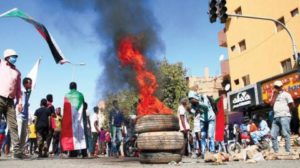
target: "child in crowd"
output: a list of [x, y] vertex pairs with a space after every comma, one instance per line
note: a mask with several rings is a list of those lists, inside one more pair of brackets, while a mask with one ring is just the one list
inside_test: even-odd
[[111, 140], [111, 136], [109, 131], [107, 131], [105, 135], [105, 141], [107, 146], [106, 149], [106, 156], [109, 157], [111, 156], [111, 147], [112, 145]]
[[[5, 121], [3, 116], [1, 114], [0, 119], [0, 150], [5, 139], [5, 131], [7, 126], [6, 121]], [[1, 155], [1, 149], [0, 151], [0, 157]]]

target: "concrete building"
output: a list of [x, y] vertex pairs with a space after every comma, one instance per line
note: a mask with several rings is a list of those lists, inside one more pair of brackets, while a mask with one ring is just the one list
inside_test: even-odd
[[[284, 73], [288, 72], [295, 68], [295, 60], [293, 57], [292, 43], [287, 33], [281, 26], [270, 21], [256, 20], [241, 18], [233, 18], [228, 19], [223, 30], [219, 32], [219, 45], [228, 48], [229, 65], [232, 90], [236, 90], [265, 79]], [[300, 51], [300, 15], [299, 17], [300, 0], [263, 0], [253, 0], [249, 1], [243, 0], [227, 0], [228, 14], [238, 14], [273, 18], [285, 24], [294, 36], [297, 45], [297, 50]]]
[[[227, 47], [228, 51], [231, 87], [232, 91], [227, 94], [229, 110], [234, 111], [244, 112], [244, 114], [267, 113], [273, 109], [269, 104], [273, 89], [273, 84], [275, 80], [281, 80], [284, 84], [283, 88], [291, 94], [297, 105], [300, 101], [300, 77], [295, 59], [291, 40], [286, 30], [279, 24], [272, 21], [261, 20], [233, 17], [229, 17], [227, 20], [223, 30], [218, 33], [220, 47]], [[300, 18], [299, 14], [300, 0], [227, 0], [227, 14], [233, 14], [253, 16], [272, 18], [281, 22], [291, 31], [297, 45], [296, 49], [300, 52]], [[297, 122], [293, 116], [292, 122]]]

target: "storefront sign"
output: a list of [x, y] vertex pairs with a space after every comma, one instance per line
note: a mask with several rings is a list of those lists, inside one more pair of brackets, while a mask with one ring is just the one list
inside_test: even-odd
[[257, 87], [256, 83], [255, 85], [250, 85], [237, 91], [230, 92], [228, 93], [229, 101], [229, 106], [231, 111], [234, 111], [239, 109], [244, 108], [251, 106], [257, 105], [259, 101], [258, 100]]
[[284, 90], [290, 93], [294, 100], [295, 99], [300, 98], [300, 74], [296, 72], [277, 78], [275, 78], [266, 82], [263, 82], [261, 85], [262, 101], [267, 104], [269, 104], [271, 99], [274, 87], [274, 83], [276, 80], [280, 80], [283, 84], [283, 90]]

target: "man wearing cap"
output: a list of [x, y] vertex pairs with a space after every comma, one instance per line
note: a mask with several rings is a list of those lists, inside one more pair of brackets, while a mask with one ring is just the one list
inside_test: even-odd
[[18, 134], [18, 128], [17, 124], [15, 108], [14, 103], [14, 99], [16, 99], [18, 103], [17, 106], [18, 111], [21, 112], [23, 108], [22, 103], [21, 80], [21, 74], [16, 68], [15, 64], [17, 60], [17, 54], [14, 50], [10, 49], [6, 49], [4, 52], [4, 60], [0, 60], [0, 79], [1, 83], [0, 88], [0, 115], [4, 114], [5, 117], [8, 123], [12, 141], [14, 146], [14, 158], [21, 158], [21, 159], [26, 157], [27, 156], [23, 154], [23, 151], [20, 146], [20, 142]]
[[291, 113], [290, 113], [294, 107], [294, 102], [291, 95], [287, 92], [282, 89], [283, 84], [280, 80], [274, 82], [274, 89], [273, 94], [271, 100], [271, 104], [273, 107], [274, 114], [274, 118], [272, 124], [271, 134], [272, 138], [273, 148], [275, 152], [278, 152], [279, 148], [278, 147], [278, 142], [277, 138], [280, 130], [281, 129], [282, 136], [285, 138], [285, 148], [286, 152], [290, 152], [290, 133], [291, 135], [290, 129]]

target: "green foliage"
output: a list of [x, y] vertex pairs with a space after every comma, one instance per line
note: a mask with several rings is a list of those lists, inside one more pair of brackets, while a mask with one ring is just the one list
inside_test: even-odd
[[111, 94], [107, 96], [105, 103], [105, 109], [103, 109], [105, 118], [104, 122], [102, 126], [107, 129], [109, 127], [108, 123], [109, 119], [109, 114], [112, 109], [112, 104], [113, 100], [117, 100], [119, 103], [119, 107], [123, 113], [125, 118], [129, 118], [127, 117], [131, 114], [136, 114], [136, 105], [138, 101], [138, 95], [132, 90], [124, 90], [116, 94]]
[[159, 64], [160, 72], [158, 80], [160, 85], [158, 91], [158, 96], [168, 107], [172, 109], [176, 112], [178, 107], [180, 98], [184, 97], [186, 96], [188, 91], [188, 87], [187, 83], [185, 79], [186, 75], [186, 71], [181, 63], [170, 64], [166, 61], [168, 60], [164, 60]]

